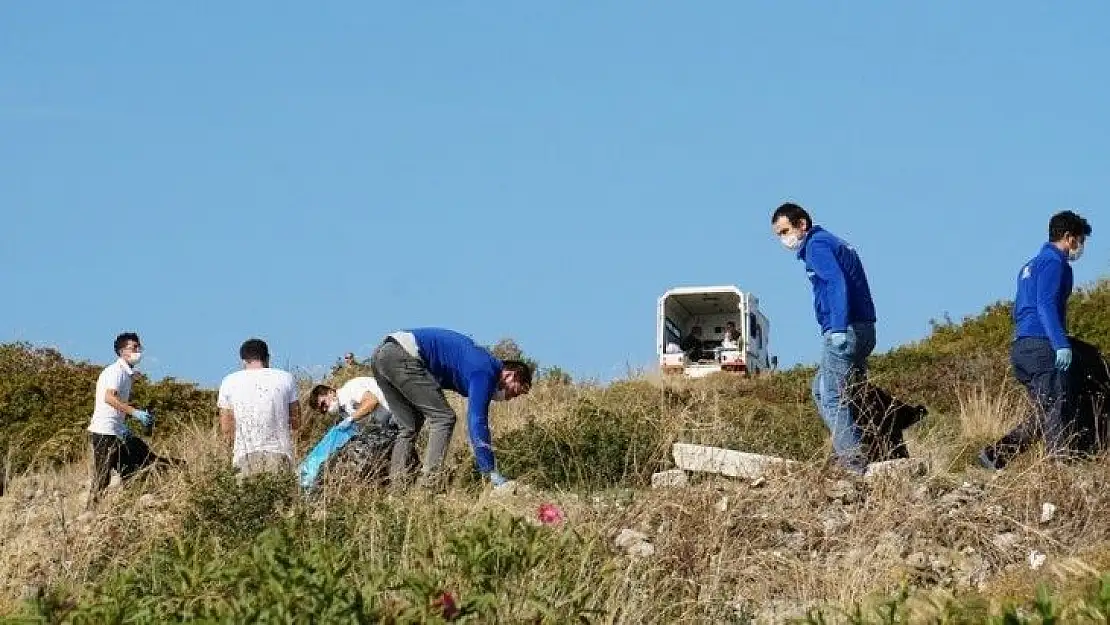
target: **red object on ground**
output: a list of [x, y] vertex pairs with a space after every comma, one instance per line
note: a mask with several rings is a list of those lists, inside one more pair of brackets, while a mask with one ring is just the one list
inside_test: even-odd
[[548, 503], [540, 504], [537, 516], [541, 523], [545, 525], [552, 525], [561, 523], [564, 519], [564, 515], [561, 509], [556, 505]]
[[443, 591], [439, 596], [432, 604], [433, 608], [438, 608], [445, 619], [451, 620], [458, 616], [459, 612], [454, 595], [448, 591]]

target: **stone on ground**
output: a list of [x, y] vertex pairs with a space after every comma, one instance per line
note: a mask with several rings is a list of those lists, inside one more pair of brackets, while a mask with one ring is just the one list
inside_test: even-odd
[[674, 469], [655, 473], [652, 476], [652, 488], [679, 487], [687, 486], [688, 478], [686, 472], [681, 469]]

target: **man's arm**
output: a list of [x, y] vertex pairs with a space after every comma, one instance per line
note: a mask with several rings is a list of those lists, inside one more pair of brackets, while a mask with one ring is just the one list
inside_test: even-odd
[[1045, 330], [1054, 349], [1061, 349], [1070, 347], [1066, 335], [1058, 306], [1059, 297], [1063, 286], [1063, 262], [1050, 261], [1042, 264], [1035, 275], [1036, 299], [1036, 306], [1039, 318]]
[[377, 397], [372, 392], [368, 391], [362, 395], [360, 403], [354, 413], [349, 416], [354, 420], [359, 420], [375, 410], [379, 404]]
[[232, 409], [228, 408], [219, 408], [220, 428], [221, 432], [227, 444], [233, 444], [235, 428], [234, 417]]
[[105, 393], [105, 402], [110, 406], [126, 415], [132, 415], [137, 409], [130, 405], [120, 400], [117, 389], [113, 388], [108, 388]]
[[487, 474], [496, 468], [490, 433], [488, 425], [488, 408], [495, 391], [495, 383], [486, 375], [475, 375], [469, 382], [467, 407], [468, 431], [470, 441], [479, 472], [483, 474]]
[[848, 299], [846, 282], [842, 271], [831, 246], [824, 241], [818, 240], [812, 243], [807, 251], [807, 257], [814, 271], [819, 278], [826, 283], [825, 297], [830, 317], [830, 332], [846, 332], [848, 325]]

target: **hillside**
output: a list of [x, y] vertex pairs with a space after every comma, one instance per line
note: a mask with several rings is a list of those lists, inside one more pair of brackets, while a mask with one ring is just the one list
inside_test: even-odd
[[[158, 407], [161, 422], [151, 446], [187, 458], [187, 471], [152, 475], [111, 492], [98, 514], [82, 514], [84, 429], [97, 367], [26, 345], [0, 347], [0, 445], [9, 460], [9, 486], [0, 504], [0, 613], [25, 614], [33, 622], [162, 622], [178, 615], [206, 622], [399, 622], [473, 619], [477, 622], [781, 622], [821, 607], [830, 621], [842, 610], [862, 610], [858, 622], [909, 622], [880, 618], [882, 607], [936, 622], [982, 622], [989, 615], [1065, 612], [1065, 622], [1110, 619], [1110, 567], [1110, 466], [1105, 459], [1062, 467], [1030, 455], [996, 476], [968, 464], [978, 446], [1003, 431], [1026, 410], [1023, 397], [1008, 376], [1009, 306], [998, 302], [966, 321], [936, 323], [929, 337], [873, 358], [874, 377], [902, 398], [929, 405], [930, 417], [910, 432], [911, 454], [928, 460], [927, 470], [852, 481], [826, 467], [827, 437], [808, 396], [808, 366], [752, 381], [720, 376], [698, 381], [659, 380], [650, 375], [602, 386], [568, 385], [554, 375], [528, 397], [495, 407], [492, 428], [502, 470], [522, 484], [515, 494], [495, 496], [477, 485], [461, 419], [450, 461], [455, 473], [449, 492], [437, 498], [418, 493], [397, 496], [335, 476], [317, 499], [301, 500], [290, 483], [272, 479], [237, 487], [212, 428], [213, 392], [174, 380], [141, 381], [135, 392]], [[650, 489], [652, 473], [671, 467], [669, 448], [674, 441], [700, 442], [805, 460], [801, 468], [754, 482], [696, 475], [684, 488]], [[1073, 297], [1071, 316], [1075, 333], [1110, 352], [1110, 281], [1104, 280]], [[559, 505], [562, 520], [542, 522], [537, 512], [543, 503]], [[301, 440], [301, 451], [324, 426], [316, 422]], [[1053, 591], [1036, 600], [1039, 583]]]

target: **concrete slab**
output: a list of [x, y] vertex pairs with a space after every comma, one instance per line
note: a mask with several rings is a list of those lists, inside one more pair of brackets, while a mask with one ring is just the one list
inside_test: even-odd
[[683, 443], [674, 443], [672, 451], [676, 466], [684, 470], [716, 473], [733, 477], [741, 477], [749, 479], [756, 479], [764, 475], [769, 469], [774, 468], [800, 465], [797, 461], [789, 460], [778, 457], [751, 453], [715, 447]]

